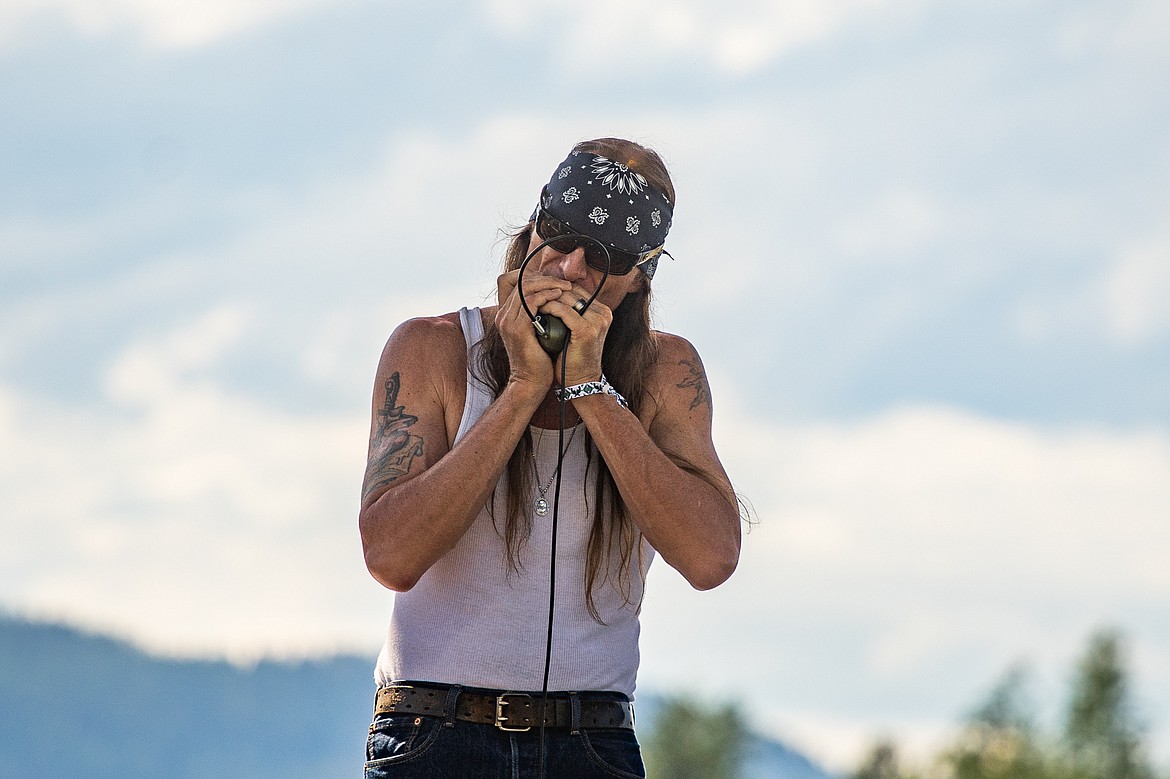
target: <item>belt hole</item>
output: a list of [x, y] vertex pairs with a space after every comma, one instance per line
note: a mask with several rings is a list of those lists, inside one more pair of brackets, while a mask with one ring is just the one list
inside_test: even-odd
[[414, 725], [416, 726], [420, 725], [422, 721], [421, 718], [416, 718], [414, 721]]

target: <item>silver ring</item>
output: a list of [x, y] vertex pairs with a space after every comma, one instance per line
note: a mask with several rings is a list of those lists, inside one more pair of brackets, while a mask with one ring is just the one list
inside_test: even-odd
[[573, 310], [579, 314], [583, 313], [587, 305], [587, 301], [579, 298], [572, 306]]

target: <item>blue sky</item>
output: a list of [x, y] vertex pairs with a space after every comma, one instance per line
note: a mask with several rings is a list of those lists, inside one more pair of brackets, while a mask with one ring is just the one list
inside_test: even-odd
[[680, 190], [668, 260], [655, 280], [658, 322], [698, 345], [714, 384], [717, 441], [733, 480], [759, 513], [736, 578], [713, 593], [694, 593], [664, 565], [653, 570], [644, 622], [643, 686], [741, 695], [761, 724], [835, 766], [848, 765], [872, 734], [887, 731], [926, 748], [1015, 660], [1031, 661], [1042, 701], [1059, 701], [1070, 661], [1094, 627], [1114, 625], [1128, 636], [1145, 714], [1164, 763], [1170, 756], [1170, 310], [1170, 10], [1158, 0], [1006, 3], [894, 0], [657, 3], [599, 0], [588, 17], [533, 0], [429, 3], [19, 0], [0, 15], [0, 402], [0, 608], [112, 629], [159, 651], [250, 657], [378, 648], [390, 600], [363, 570], [355, 523], [373, 370], [384, 338], [401, 319], [491, 301], [501, 226], [524, 220], [543, 179], [578, 139], [624, 134], [661, 150]]

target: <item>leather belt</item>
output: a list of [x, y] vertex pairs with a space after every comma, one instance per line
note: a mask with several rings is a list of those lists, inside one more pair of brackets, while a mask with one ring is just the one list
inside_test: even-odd
[[[457, 696], [454, 718], [462, 721], [494, 725], [501, 730], [521, 732], [541, 727], [541, 693], [531, 693], [461, 690]], [[634, 717], [632, 704], [624, 700], [600, 700], [585, 698], [575, 693], [549, 693], [543, 725], [547, 727], [572, 728], [574, 699], [579, 707], [577, 727], [586, 729], [605, 728], [633, 729]], [[402, 684], [380, 688], [376, 695], [375, 715], [390, 713], [408, 713], [426, 716], [446, 717], [445, 705], [451, 688], [439, 685]]]

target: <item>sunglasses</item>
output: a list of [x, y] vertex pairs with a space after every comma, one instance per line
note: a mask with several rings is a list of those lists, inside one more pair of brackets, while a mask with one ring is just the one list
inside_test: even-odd
[[626, 275], [636, 267], [652, 259], [662, 251], [661, 247], [640, 254], [636, 254], [608, 247], [609, 261], [607, 266], [606, 253], [597, 242], [573, 230], [569, 226], [552, 216], [542, 207], [538, 209], [535, 227], [538, 236], [543, 240], [549, 240], [549, 246], [559, 253], [568, 254], [580, 247], [584, 248], [586, 264], [591, 268], [617, 276]]

